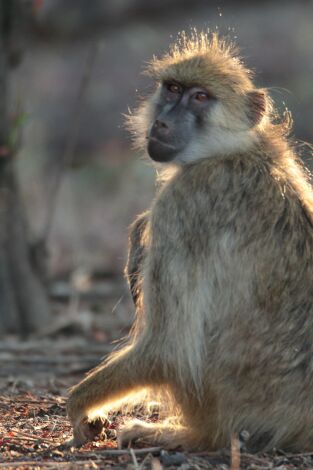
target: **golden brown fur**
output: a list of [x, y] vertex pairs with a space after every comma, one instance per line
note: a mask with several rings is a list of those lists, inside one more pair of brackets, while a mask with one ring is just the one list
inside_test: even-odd
[[[157, 80], [174, 79], [182, 83], [198, 83], [213, 91], [220, 101], [208, 122], [213, 131], [200, 142], [194, 143], [173, 165], [173, 171], [165, 180], [150, 209], [134, 223], [131, 230], [128, 272], [137, 307], [137, 320], [127, 346], [101, 365], [71, 391], [67, 410], [74, 426], [74, 434], [78, 443], [92, 436], [81, 423], [90, 410], [143, 387], [167, 387], [181, 411], [180, 424], [136, 425], [123, 431], [120, 442], [143, 438], [170, 447], [181, 445], [188, 448], [215, 449], [229, 445], [231, 433], [247, 430], [250, 436], [249, 445], [253, 448], [313, 449], [313, 341], [313, 193], [305, 172], [288, 141], [283, 124], [275, 124], [273, 107], [265, 91], [256, 89], [251, 80], [251, 75], [234, 54], [233, 49], [218, 38], [201, 35], [185, 39], [165, 57], [152, 63], [149, 70]], [[139, 145], [143, 146], [150, 117], [158, 95], [157, 91], [131, 120]]]

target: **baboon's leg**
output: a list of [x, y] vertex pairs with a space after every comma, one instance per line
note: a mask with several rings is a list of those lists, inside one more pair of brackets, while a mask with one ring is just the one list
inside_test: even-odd
[[137, 421], [125, 426], [119, 433], [118, 439], [119, 447], [126, 447], [130, 444], [140, 443], [155, 446], [161, 446], [169, 449], [173, 449], [181, 446], [185, 447], [187, 442], [190, 444], [191, 434], [186, 427], [178, 426], [171, 426], [166, 424], [137, 422]]
[[153, 423], [135, 422], [125, 426], [120, 432], [118, 437], [119, 447], [126, 447], [130, 444], [143, 444], [153, 446], [160, 446], [169, 449], [174, 449], [180, 447], [186, 450], [194, 450], [207, 449], [214, 450], [216, 447], [209, 435], [202, 435], [196, 431], [193, 427], [164, 423]]

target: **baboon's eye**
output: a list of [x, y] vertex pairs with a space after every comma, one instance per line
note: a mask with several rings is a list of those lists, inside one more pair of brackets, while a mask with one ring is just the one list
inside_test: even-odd
[[203, 92], [196, 92], [193, 97], [196, 101], [203, 102], [207, 101], [208, 99], [209, 101], [209, 95], [207, 93]]
[[166, 88], [167, 86], [167, 90], [174, 94], [180, 94], [182, 90], [180, 85], [179, 85], [175, 83], [167, 83]]

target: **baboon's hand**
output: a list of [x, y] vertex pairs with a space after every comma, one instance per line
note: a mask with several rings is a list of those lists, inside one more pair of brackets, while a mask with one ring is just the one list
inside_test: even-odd
[[82, 417], [73, 424], [73, 440], [68, 445], [80, 446], [87, 442], [94, 440], [97, 437], [101, 439], [106, 439], [106, 430], [110, 423], [108, 419], [104, 417], [100, 416], [91, 419], [86, 416]]

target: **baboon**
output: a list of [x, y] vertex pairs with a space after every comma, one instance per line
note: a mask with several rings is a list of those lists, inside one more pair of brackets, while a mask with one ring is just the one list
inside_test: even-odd
[[138, 147], [147, 148], [149, 156], [158, 164], [160, 186], [151, 208], [134, 222], [131, 228], [129, 259], [126, 271], [136, 306], [137, 318], [127, 344], [94, 370], [71, 391], [67, 410], [74, 429], [74, 443], [80, 444], [94, 437], [100, 428], [87, 416], [98, 407], [145, 387], [167, 390], [177, 407], [177, 423], [137, 424], [121, 430], [120, 445], [141, 438], [152, 444], [197, 449], [215, 449], [228, 446], [231, 434], [247, 430], [247, 445], [252, 449], [313, 449], [313, 194], [307, 173], [300, 161], [289, 134], [290, 118], [279, 119], [267, 90], [255, 87], [250, 70], [246, 68], [232, 43], [215, 35], [196, 34], [182, 36], [164, 57], [153, 59], [147, 71], [157, 82], [156, 91], [129, 120]]

